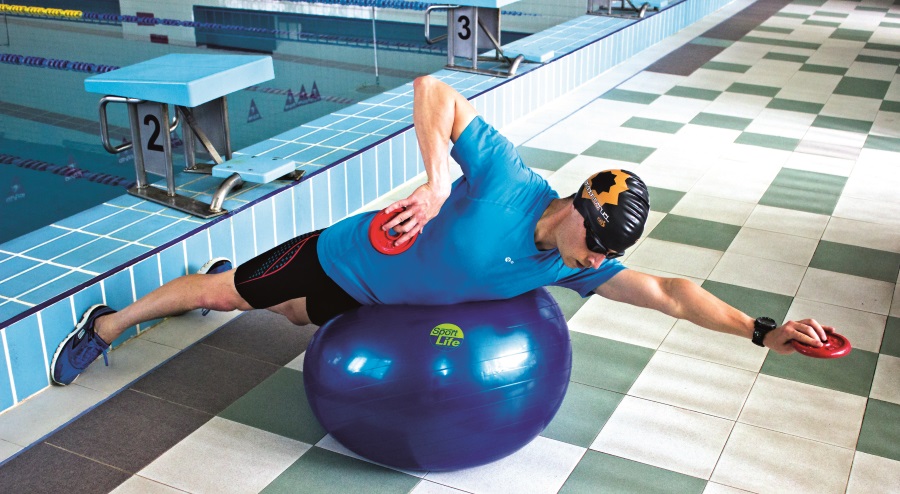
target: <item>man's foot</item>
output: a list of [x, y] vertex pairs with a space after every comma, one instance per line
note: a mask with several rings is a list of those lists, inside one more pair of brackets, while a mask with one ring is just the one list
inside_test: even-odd
[[[201, 267], [197, 272], [197, 274], [216, 274], [230, 271], [233, 267], [232, 262], [228, 259], [223, 257], [219, 257], [210, 260]], [[201, 310], [201, 315], [206, 316], [210, 311], [210, 309], [204, 309]]]
[[58, 346], [51, 363], [51, 379], [53, 383], [60, 385], [69, 385], [102, 353], [104, 357], [104, 361], [108, 366], [107, 351], [110, 345], [97, 335], [94, 328], [95, 322], [99, 317], [117, 312], [105, 305], [97, 304], [87, 310], [73, 331]]

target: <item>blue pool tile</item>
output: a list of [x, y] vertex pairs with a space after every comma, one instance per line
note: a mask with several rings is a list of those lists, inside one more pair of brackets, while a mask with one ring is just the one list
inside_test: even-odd
[[17, 275], [21, 272], [38, 265], [41, 262], [19, 257], [10, 257], [0, 263], [0, 282]]
[[143, 243], [142, 239], [171, 225], [178, 220], [173, 218], [157, 215], [144, 215], [144, 218], [138, 222], [109, 235], [109, 237], [129, 242], [139, 241]]
[[187, 273], [194, 273], [208, 261], [212, 258], [210, 254], [210, 238], [207, 231], [203, 231], [195, 235], [189, 237], [185, 239], [187, 260]]
[[129, 262], [150, 250], [150, 248], [145, 246], [133, 244], [128, 244], [94, 261], [83, 266], [84, 270], [99, 274], [115, 269]]
[[314, 229], [318, 229], [325, 228], [331, 224], [330, 209], [329, 187], [327, 179], [327, 172], [313, 177], [311, 181], [313, 204], [313, 225]]
[[76, 311], [77, 315], [73, 314], [72, 301], [71, 297], [59, 301], [40, 311], [41, 322], [44, 333], [45, 351], [50, 359], [63, 339], [74, 330], [76, 320], [80, 318], [85, 310], [95, 303], [102, 303], [100, 299], [91, 302], [85, 307], [83, 307]]
[[330, 186], [331, 213], [333, 221], [338, 221], [347, 216], [347, 197], [346, 174], [345, 166], [340, 165], [328, 169]]
[[[103, 280], [103, 291], [105, 295], [106, 304], [112, 308], [118, 310], [123, 309], [134, 301], [131, 272], [128, 268]], [[133, 326], [125, 332], [133, 336], [137, 331], [137, 327]], [[87, 307], [83, 308], [75, 312], [80, 316]], [[99, 303], [99, 300], [93, 303]]]
[[353, 129], [356, 133], [357, 132], [369, 134], [386, 135], [380, 130], [386, 127], [393, 122], [385, 120], [377, 119], [370, 119], [366, 121], [361, 123]]
[[[0, 409], [7, 409], [15, 404], [11, 383], [9, 379], [9, 372], [7, 364], [7, 350], [0, 344]], [[1, 314], [4, 306], [0, 306], [0, 312]]]
[[364, 104], [362, 109], [358, 112], [352, 113], [344, 111], [345, 114], [358, 116], [361, 117], [377, 118], [389, 112], [395, 111], [395, 109], [391, 107], [378, 105], [378, 106]]
[[363, 193], [363, 203], [367, 204], [378, 197], [378, 181], [377, 172], [376, 153], [374, 149], [371, 149], [362, 154], [362, 165], [363, 183], [362, 187]]
[[102, 204], [92, 208], [56, 222], [53, 224], [66, 228], [80, 229], [99, 220], [110, 216], [122, 210], [113, 206]]
[[216, 223], [208, 230], [211, 244], [212, 257], [225, 257], [233, 261], [235, 258], [232, 235], [230, 217]]
[[45, 227], [21, 236], [0, 245], [0, 251], [4, 251], [12, 253], [21, 253], [66, 234], [68, 230], [57, 228], [51, 226]]
[[136, 264], [132, 267], [133, 273], [133, 292], [135, 299], [142, 297], [160, 286], [159, 257], [155, 255], [141, 261]]
[[393, 138], [387, 143], [390, 148], [391, 180], [392, 178], [392, 189], [404, 183], [405, 181], [405, 158], [404, 141], [403, 136], [398, 136]]
[[309, 123], [308, 125], [312, 127], [332, 127], [336, 123], [344, 119], [345, 117], [334, 115], [329, 114], [316, 119]]
[[377, 192], [378, 196], [385, 194], [392, 189], [391, 174], [391, 160], [390, 147], [388, 141], [377, 146], [375, 149], [377, 157]]
[[35, 314], [4, 329], [8, 348], [17, 398], [21, 401], [49, 385], [49, 376], [38, 323], [38, 316]]
[[166, 283], [176, 278], [183, 276], [187, 274], [187, 269], [185, 259], [184, 242], [180, 242], [165, 249], [159, 254], [161, 275], [162, 275], [162, 282]]
[[293, 188], [295, 214], [294, 216], [297, 235], [301, 235], [313, 231], [313, 218], [311, 188], [311, 181], [307, 179], [297, 186]]
[[66, 291], [74, 288], [83, 283], [90, 281], [94, 276], [84, 273], [75, 271], [71, 271], [63, 276], [20, 296], [19, 299], [25, 302], [35, 304], [41, 303]]
[[250, 210], [246, 210], [232, 216], [232, 220], [236, 257], [235, 261], [238, 265], [243, 263], [254, 257], [257, 253], [255, 249], [255, 245], [252, 216]]
[[410, 180], [424, 170], [424, 165], [418, 149], [418, 145], [414, 131], [404, 133], [405, 147], [405, 151], [406, 155], [405, 160], [405, 176], [406, 180]]
[[295, 140], [295, 142], [315, 145], [320, 143], [341, 133], [340, 131], [331, 129], [317, 129], [316, 131], [305, 135], [301, 138]]
[[358, 156], [347, 161], [345, 165], [347, 188], [347, 201], [348, 213], [353, 213], [363, 206], [362, 191], [362, 158]]
[[184, 195], [190, 195], [190, 193], [207, 193], [211, 194], [215, 192], [222, 183], [222, 179], [210, 176], [199, 176], [192, 174], [182, 174], [182, 176], [191, 176], [193, 179], [182, 184], [178, 185], [179, 192]]
[[7, 300], [0, 302], [0, 323], [18, 315], [31, 307], [32, 306], [11, 300]]
[[150, 247], [158, 247], [167, 243], [200, 227], [200, 224], [186, 220], [183, 220], [172, 223], [167, 227], [142, 239], [140, 243]]
[[7, 254], [2, 252], [0, 252], [0, 263], [1, 263], [5, 260], [9, 259], [13, 256], [11, 254]]
[[321, 144], [326, 146], [339, 147], [348, 147], [354, 149], [359, 149], [365, 145], [364, 139], [368, 137], [368, 134], [351, 131], [347, 131], [325, 140]]
[[127, 245], [127, 243], [113, 239], [98, 237], [69, 252], [54, 259], [54, 262], [67, 266], [77, 267], [81, 267], [91, 263], [106, 255], [119, 249]]
[[[103, 288], [101, 283], [95, 283], [89, 286], [88, 286], [66, 299], [74, 309], [75, 313], [80, 317], [84, 312], [93, 305], [99, 303], [103, 303], [104, 298], [103, 293]], [[74, 273], [78, 274], [82, 273]]]
[[400, 108], [398, 109], [394, 109], [380, 117], [381, 119], [404, 123], [407, 125], [412, 125], [412, 110], [405, 108]]
[[349, 116], [330, 124], [328, 128], [333, 130], [344, 131], [352, 130], [358, 132], [365, 132], [364, 130], [360, 130], [363, 126], [371, 121], [371, 119], [358, 117]]
[[[235, 152], [236, 154], [252, 156], [262, 155], [272, 151], [272, 149], [277, 147], [283, 145], [283, 142], [271, 140], [266, 140], [241, 149]], [[285, 140], [293, 140], [287, 138], [287, 136], [283, 134], [278, 138]]]
[[124, 194], [112, 199], [105, 202], [106, 205], [115, 206], [123, 208], [132, 208], [144, 202], [145, 201], [129, 194]]
[[300, 139], [309, 134], [317, 131], [317, 128], [304, 125], [295, 128], [287, 131], [272, 138], [273, 140], [294, 141]]
[[295, 236], [294, 231], [294, 226], [292, 200], [292, 191], [285, 191], [273, 197], [275, 224], [275, 240], [278, 245], [289, 240]]
[[344, 160], [356, 151], [350, 149], [340, 148], [338, 149], [332, 149], [326, 154], [319, 158], [319, 162], [326, 165], [331, 165], [339, 162]]
[[256, 235], [256, 243], [257, 253], [262, 253], [267, 251], [275, 246], [275, 221], [273, 205], [272, 201], [267, 201], [253, 206], [254, 224], [254, 228]]
[[96, 235], [73, 231], [71, 231], [51, 241], [27, 251], [26, 255], [33, 258], [44, 260], [51, 260], [81, 247], [86, 244], [98, 239]]
[[57, 278], [67, 273], [70, 269], [44, 264], [38, 266], [0, 283], [0, 295], [11, 298], [14, 298], [34, 288]]

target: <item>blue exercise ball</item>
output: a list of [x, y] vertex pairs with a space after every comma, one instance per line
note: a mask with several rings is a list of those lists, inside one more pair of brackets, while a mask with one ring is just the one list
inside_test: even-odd
[[307, 349], [304, 365], [304, 383], [308, 401], [316, 418], [335, 439], [358, 455], [385, 465], [408, 470], [446, 471], [481, 465], [503, 458], [529, 443], [548, 425], [563, 401], [571, 373], [571, 344], [564, 316], [552, 296], [543, 288], [506, 300], [464, 303], [450, 306], [377, 305], [363, 307], [338, 316], [321, 327]]

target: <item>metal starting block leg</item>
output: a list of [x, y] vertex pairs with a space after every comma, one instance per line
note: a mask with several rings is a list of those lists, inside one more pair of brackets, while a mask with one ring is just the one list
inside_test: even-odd
[[[503, 77], [515, 76], [520, 63], [525, 59], [521, 54], [511, 60], [503, 55], [503, 50], [500, 44], [500, 8], [459, 5], [431, 5], [425, 11], [425, 36], [427, 44], [434, 44], [444, 39], [448, 39], [448, 62], [445, 68], [460, 71]], [[435, 10], [447, 11], [448, 34], [434, 38], [430, 38], [431, 13]], [[479, 50], [495, 50], [496, 55], [492, 57], [479, 57]], [[479, 68], [479, 62], [492, 62], [503, 66], [492, 68]], [[467, 60], [465, 64], [457, 64], [457, 57]]]
[[[636, 16], [639, 18], [644, 18], [648, 9], [652, 6], [647, 2], [637, 7], [629, 0], [588, 0], [587, 4], [587, 14], [592, 15], [597, 15], [613, 17], [621, 17], [632, 18]], [[613, 13], [613, 8], [612, 4], [617, 1], [621, 4], [616, 13]], [[630, 7], [630, 11], [634, 12], [633, 16], [622, 13], [628, 11], [626, 4]]]

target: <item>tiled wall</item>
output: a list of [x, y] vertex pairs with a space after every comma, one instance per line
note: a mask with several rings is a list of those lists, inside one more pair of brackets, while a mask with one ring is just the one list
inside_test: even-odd
[[[246, 188], [224, 204], [234, 213], [207, 223], [126, 195], [0, 247], [0, 272], [11, 273], [29, 269], [30, 276], [12, 277], [0, 283], [0, 321], [7, 321], [0, 334], [0, 411], [8, 408], [49, 386], [47, 367], [57, 345], [91, 304], [101, 302], [120, 308], [177, 276], [195, 271], [212, 256], [226, 256], [241, 262], [298, 234], [327, 226], [424, 171], [410, 123], [412, 87], [408, 84], [243, 150], [257, 154], [277, 150], [313, 155], [305, 181], [288, 186], [273, 184]], [[543, 66], [528, 66], [517, 78], [503, 79], [444, 70], [434, 74], [469, 97], [488, 122], [500, 127], [572, 90], [633, 55], [727, 4], [729, 0], [688, 0], [641, 21], [584, 16], [520, 42], [553, 48], [557, 58]], [[218, 180], [180, 176], [182, 190], [204, 199]], [[153, 321], [126, 331], [116, 345], [159, 322]]]

